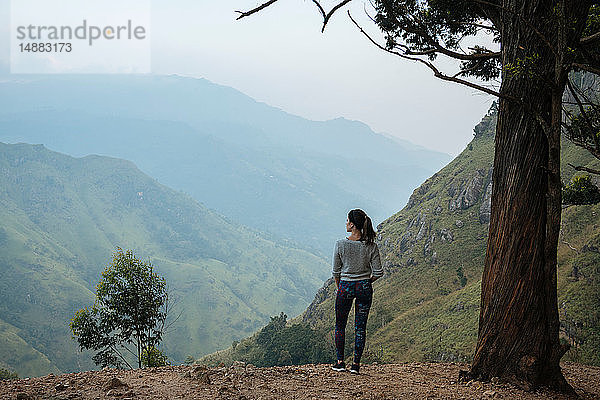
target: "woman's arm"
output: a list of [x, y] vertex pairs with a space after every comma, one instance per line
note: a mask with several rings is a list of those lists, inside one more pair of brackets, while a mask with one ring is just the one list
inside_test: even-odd
[[335, 246], [333, 250], [333, 259], [332, 264], [331, 273], [335, 279], [336, 287], [340, 285], [340, 277], [342, 274], [342, 258], [340, 255], [339, 246], [339, 242], [335, 242]]
[[341, 257], [339, 251], [339, 242], [336, 242], [336, 244], [334, 250], [332, 266], [332, 274], [335, 280], [336, 284], [336, 288], [339, 287], [340, 277], [341, 276], [342, 262]]
[[376, 243], [373, 244], [374, 247], [372, 252], [370, 265], [372, 271], [371, 282], [373, 282], [380, 278], [383, 274], [383, 270], [380, 259], [380, 255], [378, 247]]

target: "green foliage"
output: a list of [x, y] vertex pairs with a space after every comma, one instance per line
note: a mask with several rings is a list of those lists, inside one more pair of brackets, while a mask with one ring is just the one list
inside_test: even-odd
[[256, 340], [258, 345], [264, 347], [268, 347], [271, 343], [274, 336], [285, 328], [287, 321], [287, 315], [281, 312], [279, 316], [271, 317], [271, 320], [268, 325], [261, 329], [258, 335]]
[[[600, 4], [596, 4], [591, 6], [588, 14], [588, 18], [586, 22], [586, 26], [583, 35], [585, 37], [590, 36], [600, 31]], [[593, 49], [597, 54], [598, 50], [597, 46]]]
[[282, 312], [279, 316], [271, 317], [271, 322], [260, 331], [257, 336], [256, 342], [262, 351], [263, 355], [262, 360], [257, 360], [256, 364], [260, 366], [289, 365], [298, 365], [312, 363], [327, 362], [331, 357], [331, 353], [326, 346], [327, 342], [324, 337], [305, 324], [295, 324], [290, 326], [286, 326], [287, 320], [287, 316]]
[[[481, 21], [489, 22], [483, 8], [472, 2], [463, 0], [458, 1], [446, 0], [427, 1], [415, 0], [378, 0], [374, 2], [377, 12], [375, 19], [376, 23], [385, 32], [387, 39], [387, 48], [396, 50], [401, 49], [408, 55], [422, 53], [428, 55], [430, 60], [434, 60], [437, 55], [438, 46], [442, 46], [452, 51], [461, 51], [460, 42], [465, 36], [475, 36], [481, 29]], [[473, 76], [485, 80], [495, 79], [500, 75], [498, 58], [484, 58], [462, 61], [461, 68], [464, 76]], [[472, 45], [470, 54], [480, 54], [489, 52], [484, 46]], [[499, 40], [499, 36], [496, 30], [491, 29], [495, 41]]]
[[521, 57], [517, 57], [514, 62], [507, 62], [504, 67], [507, 76], [516, 76], [525, 77], [531, 79], [539, 78], [537, 71], [540, 67], [539, 63], [540, 59], [539, 54], [535, 53], [530, 55], [524, 55]]
[[589, 175], [573, 177], [569, 183], [563, 187], [563, 204], [577, 204], [581, 205], [586, 204], [595, 204], [600, 202], [600, 192], [597, 186], [592, 181]]
[[[61, 372], [41, 353], [47, 348], [44, 344], [35, 348], [27, 341], [29, 338], [24, 331], [0, 319], [0, 360], [2, 360], [2, 366], [14, 371], [21, 377], [27, 377], [34, 376], [41, 371], [46, 371], [57, 374]], [[6, 292], [8, 285], [7, 280], [0, 281], [0, 293]], [[65, 332], [64, 337], [68, 343], [73, 343], [69, 339], [69, 335]], [[50, 335], [54, 331], [42, 323], [43, 328], [48, 329]], [[3, 303], [5, 307], [10, 307], [12, 303], [7, 304]], [[6, 274], [5, 272], [4, 279], [6, 279]], [[0, 303], [0, 308], [2, 307], [2, 303]], [[90, 367], [93, 365], [90, 361]]]
[[211, 365], [216, 365], [222, 362], [230, 365], [234, 360], [238, 360], [253, 364], [257, 366], [264, 367], [287, 365], [300, 365], [310, 363], [320, 363], [329, 362], [333, 354], [333, 348], [330, 340], [324, 331], [311, 328], [308, 324], [299, 323], [287, 325], [287, 314], [282, 312], [277, 316], [272, 317], [270, 322], [254, 335], [241, 341], [228, 349], [201, 358], [198, 362]]
[[[168, 357], [159, 349], [153, 346], [148, 348], [144, 348], [141, 355], [142, 367], [158, 367], [165, 366], [169, 365], [168, 361]], [[193, 360], [192, 362], [188, 364], [193, 364]]]
[[[573, 115], [570, 115], [568, 124], [565, 131], [567, 137], [576, 144], [588, 149], [595, 149], [596, 152], [600, 151], [597, 147], [600, 140], [600, 107], [596, 106], [597, 107], [584, 107], [585, 116], [579, 109], [575, 110]], [[600, 99], [596, 99], [596, 101], [600, 101]]]
[[0, 368], [0, 380], [8, 380], [17, 379], [19, 378], [17, 373], [11, 371], [4, 368]]
[[[588, 14], [588, 18], [586, 22], [585, 30], [583, 32], [583, 36], [586, 37], [591, 36], [600, 32], [600, 3], [595, 2], [596, 4], [592, 5]], [[588, 54], [584, 55], [587, 57], [581, 57], [580, 60], [589, 62], [590, 59], [594, 60], [596, 67], [598, 64], [598, 60], [600, 60], [600, 46], [597, 45], [597, 42], [592, 42], [592, 44], [587, 48]]]
[[[167, 313], [168, 301], [165, 279], [154, 273], [152, 265], [136, 258], [130, 250], [124, 252], [119, 248], [113, 255], [112, 261], [102, 274], [102, 278], [96, 289], [96, 302], [91, 309], [86, 308], [79, 310], [71, 321], [70, 328], [81, 349], [89, 349], [97, 352], [93, 357], [94, 362], [102, 367], [109, 366], [121, 367], [125, 365], [132, 367], [124, 355], [124, 350], [136, 356], [139, 368], [143, 363], [145, 350], [148, 363], [165, 363], [166, 359], [156, 347], [161, 341]], [[130, 347], [136, 348], [134, 353]]]
[[[442, 54], [462, 61], [460, 71], [456, 76], [470, 76], [485, 80], [499, 78], [503, 69], [503, 77], [519, 76], [533, 84], [541, 83], [544, 78], [547, 61], [543, 61], [544, 53], [538, 49], [546, 39], [535, 36], [522, 35], [522, 32], [531, 30], [531, 25], [538, 26], [533, 30], [541, 36], [555, 35], [560, 25], [567, 24], [567, 41], [573, 47], [565, 49], [563, 55], [576, 62], [597, 68], [600, 48], [593, 39], [587, 43], [579, 43], [581, 22], [587, 17], [583, 36], [591, 36], [599, 31], [600, 8], [597, 4], [590, 8], [587, 15], [582, 13], [586, 8], [581, 9], [579, 16], [574, 12], [565, 19], [557, 4], [551, 13], [543, 18], [540, 12], [537, 22], [529, 21], [536, 16], [526, 15], [524, 10], [509, 12], [514, 14], [509, 22], [499, 17], [504, 11], [498, 2], [477, 2], [464, 0], [377, 0], [372, 3], [376, 9], [375, 22], [386, 35], [386, 48], [410, 59], [427, 57], [431, 61]], [[501, 46], [506, 48], [501, 58], [493, 54], [480, 32], [493, 35], [493, 42], [506, 42]], [[461, 47], [461, 41], [467, 37], [472, 37], [475, 43], [470, 43], [468, 55]], [[513, 44], [512, 37], [519, 38], [517, 47], [509, 48]], [[550, 91], [551, 85], [546, 85], [544, 90]]]
[[[565, 126], [564, 133], [565, 137], [577, 145], [590, 151], [596, 158], [600, 158], [600, 79], [594, 74], [579, 71], [573, 72], [569, 75], [570, 87], [566, 94], [567, 98], [564, 106], [565, 110]], [[600, 51], [597, 56], [600, 57]]]

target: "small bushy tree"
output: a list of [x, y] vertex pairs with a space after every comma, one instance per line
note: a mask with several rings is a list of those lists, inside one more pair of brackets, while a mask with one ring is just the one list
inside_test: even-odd
[[141, 359], [143, 367], [158, 367], [165, 366], [169, 365], [168, 361], [168, 357], [161, 351], [157, 348], [153, 346], [146, 348], [142, 351], [142, 355]]
[[597, 186], [592, 181], [590, 176], [575, 176], [563, 189], [563, 203], [568, 204], [595, 204], [600, 202], [600, 192]]
[[327, 341], [323, 333], [315, 330], [306, 324], [294, 324], [287, 327], [287, 315], [282, 312], [279, 316], [271, 317], [271, 321], [258, 333], [256, 341], [262, 353], [262, 359], [255, 360], [256, 364], [260, 366], [289, 365], [300, 365], [310, 363], [316, 363], [327, 362], [331, 356], [331, 352], [327, 345]]
[[19, 378], [17, 374], [16, 373], [11, 371], [4, 368], [0, 368], [0, 380], [8, 380], [17, 379]]
[[96, 288], [96, 301], [92, 307], [79, 310], [71, 321], [70, 326], [73, 336], [77, 340], [81, 350], [86, 349], [95, 351], [93, 358], [95, 365], [133, 368], [128, 360], [135, 359], [140, 369], [144, 365], [166, 363], [166, 357], [156, 348], [161, 341], [168, 309], [168, 298], [165, 279], [153, 272], [153, 266], [136, 258], [130, 250], [125, 252], [119, 248], [113, 255], [112, 263], [103, 271], [101, 280]]

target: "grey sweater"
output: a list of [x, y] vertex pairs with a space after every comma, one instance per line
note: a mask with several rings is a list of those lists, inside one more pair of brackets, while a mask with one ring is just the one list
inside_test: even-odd
[[340, 277], [341, 280], [348, 281], [356, 281], [370, 278], [371, 276], [380, 277], [383, 275], [383, 271], [380, 260], [380, 256], [377, 244], [366, 245], [365, 242], [346, 239], [341, 239], [336, 242], [333, 258], [333, 266], [332, 273], [334, 277]]

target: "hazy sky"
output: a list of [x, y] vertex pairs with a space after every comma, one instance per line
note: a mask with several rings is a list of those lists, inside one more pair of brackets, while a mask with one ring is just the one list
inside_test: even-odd
[[[431, 72], [420, 65], [400, 59], [376, 48], [364, 38], [347, 17], [346, 10], [350, 10], [365, 28], [377, 36], [379, 31], [364, 13], [371, 8], [366, 1], [355, 0], [332, 18], [324, 34], [320, 33], [321, 17], [310, 0], [282, 0], [258, 14], [236, 22], [235, 10], [249, 10], [261, 2], [254, 0], [153, 0], [151, 14], [152, 72], [156, 74], [176, 74], [205, 78], [213, 82], [233, 87], [258, 100], [306, 118], [320, 120], [341, 117], [365, 122], [376, 131], [396, 136], [426, 147], [455, 155], [472, 139], [472, 129], [489, 107], [493, 99], [476, 91], [434, 78]], [[5, 69], [9, 59], [9, 0], [0, 0], [1, 61]], [[48, 7], [58, 7], [60, 0], [45, 2]], [[328, 10], [335, 2], [326, 0], [322, 2]]]

